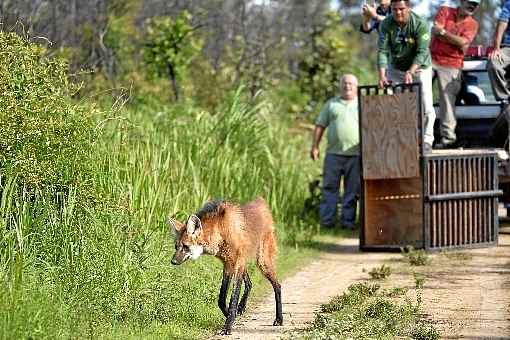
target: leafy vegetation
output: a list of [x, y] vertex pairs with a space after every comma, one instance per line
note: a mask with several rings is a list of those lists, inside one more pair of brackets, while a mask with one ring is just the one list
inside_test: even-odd
[[410, 265], [415, 266], [420, 266], [427, 265], [430, 261], [430, 259], [428, 255], [424, 249], [416, 249], [411, 246], [407, 246], [409, 247], [402, 248], [401, 251], [402, 256], [408, 261]]
[[439, 334], [436, 329], [420, 317], [420, 299], [414, 304], [406, 294], [407, 290], [395, 288], [383, 291], [378, 284], [358, 283], [350, 286], [344, 294], [336, 297], [329, 303], [322, 306], [321, 311], [307, 329], [302, 334], [293, 334], [292, 338], [311, 339], [391, 339], [403, 337], [432, 340], [439, 339]]
[[186, 11], [182, 11], [175, 20], [168, 16], [151, 18], [147, 23], [147, 39], [146, 46], [144, 50], [144, 57], [145, 63], [152, 67], [153, 72], [160, 75], [165, 74], [167, 75], [176, 100], [179, 100], [179, 92], [178, 79], [182, 79], [184, 69], [189, 65], [193, 57], [200, 51], [202, 43], [200, 39], [196, 38], [192, 34], [196, 27], [191, 26], [191, 15]]
[[370, 278], [374, 280], [380, 280], [388, 278], [391, 274], [391, 267], [387, 265], [383, 264], [379, 267], [375, 267], [371, 269], [368, 273]]
[[[84, 99], [80, 106], [71, 99], [74, 91], [65, 74], [65, 62], [47, 57], [43, 50], [12, 34], [0, 33], [0, 41], [7, 41], [2, 55], [11, 68], [1, 67], [5, 91], [0, 113], [7, 145], [3, 146], [0, 179], [0, 338], [12, 339], [17, 338], [200, 338], [222, 326], [224, 319], [216, 304], [222, 265], [210, 257], [178, 267], [169, 266], [173, 244], [164, 221], [167, 215], [183, 216], [200, 208], [206, 200], [219, 196], [243, 203], [259, 195], [269, 201], [275, 217], [280, 245], [280, 273], [288, 272], [317, 250], [298, 245], [309, 226], [295, 223], [306, 193], [306, 172], [295, 170], [306, 168], [305, 156], [296, 152], [308, 138], [308, 134], [289, 132], [289, 122], [271, 114], [277, 107], [262, 94], [252, 99], [242, 88], [227, 93], [221, 107], [214, 111], [196, 107], [193, 103], [169, 105], [154, 97], [134, 97], [131, 106], [118, 107], [118, 102], [94, 104]], [[256, 290], [260, 291], [263, 279], [255, 273], [252, 278]]]
[[311, 41], [311, 52], [304, 57], [300, 65], [301, 74], [299, 79], [303, 90], [306, 89], [311, 89], [311, 99], [317, 102], [336, 94], [337, 90], [339, 74], [348, 73], [353, 73], [351, 61], [356, 52], [355, 43], [350, 42], [349, 34], [353, 30], [347, 26], [341, 25], [341, 19], [338, 13], [332, 12], [328, 12], [323, 20], [312, 28]]
[[31, 44], [14, 33], [0, 34], [0, 90], [2, 94], [0, 98], [0, 172], [9, 178], [16, 178], [17, 183], [30, 188], [67, 186], [72, 183], [76, 184], [83, 179], [83, 173], [87, 171], [87, 162], [93, 138], [92, 112], [83, 106], [72, 102], [70, 98], [77, 89], [67, 78], [67, 63], [64, 59], [46, 57], [46, 51], [37, 45]]

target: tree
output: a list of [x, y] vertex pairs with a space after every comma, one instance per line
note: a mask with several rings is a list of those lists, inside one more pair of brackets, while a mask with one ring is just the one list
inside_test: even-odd
[[299, 65], [300, 73], [300, 82], [303, 89], [311, 94], [311, 100], [315, 102], [322, 101], [327, 97], [336, 93], [336, 84], [338, 84], [338, 78], [341, 73], [346, 72], [352, 73], [355, 66], [360, 65], [354, 57], [357, 53], [358, 45], [353, 39], [349, 39], [348, 34], [351, 30], [349, 26], [341, 25], [339, 15], [334, 12], [328, 12], [323, 20], [311, 27], [310, 38], [310, 42], [307, 49], [303, 49], [303, 54]]
[[201, 39], [194, 37], [192, 33], [201, 26], [191, 26], [192, 15], [183, 10], [175, 20], [169, 17], [158, 17], [150, 19], [147, 23], [147, 43], [144, 50], [144, 59], [146, 64], [152, 67], [157, 74], [161, 74], [166, 73], [169, 78], [172, 90], [176, 100], [179, 100], [179, 95], [178, 78], [195, 55], [201, 50], [202, 44]]

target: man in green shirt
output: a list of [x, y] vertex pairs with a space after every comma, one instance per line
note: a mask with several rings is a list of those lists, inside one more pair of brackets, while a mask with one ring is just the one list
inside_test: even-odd
[[[433, 107], [432, 90], [432, 75], [431, 58], [429, 50], [430, 36], [428, 26], [425, 20], [411, 10], [409, 0], [391, 0], [391, 14], [381, 24], [379, 39], [378, 61], [379, 73], [379, 85], [383, 87], [391, 82], [410, 84], [415, 81], [420, 81], [422, 85], [422, 100], [424, 115], [424, 143], [423, 147], [425, 152], [430, 152], [434, 141], [433, 128], [436, 115]], [[387, 68], [391, 62], [391, 68]]]
[[327, 141], [328, 141], [324, 163], [323, 174], [322, 198], [319, 209], [321, 224], [326, 227], [335, 227], [339, 194], [340, 177], [344, 175], [344, 190], [341, 221], [342, 226], [349, 229], [355, 229], [357, 199], [360, 189], [359, 135], [357, 89], [357, 79], [354, 75], [348, 74], [341, 77], [340, 92], [340, 97], [334, 97], [327, 101], [315, 123], [315, 127], [311, 152], [311, 158], [316, 161], [319, 157], [319, 145], [325, 130], [327, 129]]

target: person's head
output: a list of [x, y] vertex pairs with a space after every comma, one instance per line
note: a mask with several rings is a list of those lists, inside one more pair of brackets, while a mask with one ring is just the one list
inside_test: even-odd
[[401, 25], [405, 24], [409, 20], [409, 16], [411, 11], [410, 3], [409, 0], [391, 0], [391, 13], [392, 11], [393, 18], [397, 24]]
[[345, 100], [352, 100], [357, 97], [357, 91], [358, 81], [356, 77], [352, 74], [344, 74], [340, 79], [340, 88], [341, 98]]
[[391, 0], [380, 0], [379, 3], [380, 6], [384, 8], [386, 8], [390, 6]]
[[481, 1], [479, 0], [460, 0], [459, 9], [459, 13], [462, 15], [467, 16], [471, 16], [475, 13], [478, 8]]

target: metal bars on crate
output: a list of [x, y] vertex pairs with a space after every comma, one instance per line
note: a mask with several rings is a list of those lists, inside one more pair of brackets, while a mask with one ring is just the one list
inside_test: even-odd
[[454, 155], [456, 154], [430, 155], [426, 157], [427, 168], [425, 182], [425, 205], [427, 230], [426, 235], [426, 248], [462, 247], [474, 245], [494, 244], [497, 240], [498, 230], [497, 207], [497, 197], [503, 193], [498, 188], [496, 155], [489, 153], [479, 153], [474, 154]]

